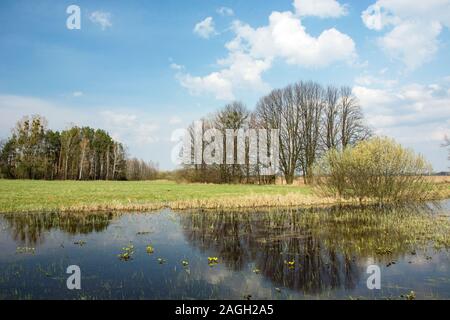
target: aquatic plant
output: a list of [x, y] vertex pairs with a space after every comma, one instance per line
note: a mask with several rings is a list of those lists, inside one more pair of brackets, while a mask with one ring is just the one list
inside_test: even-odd
[[210, 267], [214, 266], [218, 264], [218, 257], [208, 257], [208, 264]]
[[75, 245], [84, 246], [86, 243], [87, 242], [83, 240], [79, 240], [74, 242]]
[[293, 269], [295, 269], [295, 260], [290, 261], [286, 261], [285, 259], [284, 263], [288, 266], [287, 267], [292, 270]]
[[35, 248], [31, 247], [17, 247], [16, 249], [16, 253], [27, 253], [34, 254], [35, 252]]
[[414, 291], [410, 291], [410, 293], [399, 296], [407, 300], [415, 300], [416, 298], [416, 293]]
[[154, 252], [154, 248], [150, 245], [149, 244], [146, 248], [146, 252], [149, 254], [153, 254]]
[[128, 261], [133, 258], [132, 257], [134, 253], [134, 246], [135, 245], [131, 244], [126, 247], [123, 247], [122, 249], [122, 253], [118, 255], [119, 259], [123, 261]]

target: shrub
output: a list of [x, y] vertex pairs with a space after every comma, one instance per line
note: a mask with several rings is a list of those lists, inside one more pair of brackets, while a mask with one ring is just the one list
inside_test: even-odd
[[432, 169], [430, 164], [420, 155], [415, 154], [412, 150], [403, 147], [391, 139], [379, 137], [360, 142], [356, 146], [347, 148], [342, 151], [332, 150], [326, 153], [317, 164], [314, 171], [315, 178], [314, 183], [323, 194], [347, 198], [356, 198], [361, 202], [365, 200], [374, 200], [379, 203], [426, 199], [432, 190], [432, 186], [424, 176], [429, 175]]

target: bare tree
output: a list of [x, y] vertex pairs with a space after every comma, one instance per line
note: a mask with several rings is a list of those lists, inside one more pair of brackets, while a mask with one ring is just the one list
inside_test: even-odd
[[324, 105], [323, 99], [324, 95], [324, 90], [319, 84], [312, 82], [300, 82], [295, 87], [301, 116], [300, 137], [302, 153], [300, 158], [298, 160], [298, 166], [301, 170], [305, 184], [310, 181], [312, 176], [312, 168], [318, 155], [321, 132], [321, 124], [322, 112]]
[[339, 143], [339, 126], [340, 128], [339, 105], [340, 93], [338, 88], [332, 86], [328, 86], [326, 90], [324, 101], [323, 126], [322, 142], [326, 150], [329, 150], [337, 147]]
[[[221, 171], [222, 181], [227, 183], [241, 181], [244, 173], [242, 170], [242, 165], [238, 163], [238, 141], [237, 130], [241, 129], [248, 130], [248, 120], [250, 113], [243, 103], [235, 101], [227, 105], [216, 114], [214, 121], [216, 128], [222, 132], [223, 138], [223, 164], [220, 165]], [[232, 141], [227, 135], [227, 130], [233, 130], [233, 134]], [[227, 159], [231, 153], [233, 159]], [[228, 147], [232, 147], [234, 150], [228, 150]], [[233, 164], [229, 164], [230, 160], [232, 160]]]
[[342, 87], [340, 91], [341, 96], [340, 99], [341, 100], [340, 105], [340, 127], [341, 133], [340, 138], [342, 147], [344, 148], [350, 145], [354, 144], [359, 141], [364, 140], [370, 137], [371, 133], [367, 126], [364, 123], [364, 117], [360, 106], [356, 97], [354, 96], [350, 87]]
[[279, 129], [279, 151], [280, 169], [284, 176], [287, 184], [292, 184], [294, 180], [297, 163], [302, 150], [302, 145], [300, 140], [299, 131], [301, 123], [299, 109], [296, 103], [298, 96], [293, 85], [282, 89], [273, 90], [270, 94], [260, 99], [255, 110], [257, 116], [266, 129]]

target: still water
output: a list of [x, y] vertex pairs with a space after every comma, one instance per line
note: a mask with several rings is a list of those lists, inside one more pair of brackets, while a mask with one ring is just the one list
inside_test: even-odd
[[[398, 211], [380, 214], [378, 209], [328, 209], [298, 209], [249, 212], [175, 212], [168, 210], [150, 213], [96, 214], [16, 214], [0, 215], [0, 299], [373, 299], [402, 299], [413, 290], [416, 299], [450, 299], [450, 253], [446, 246], [437, 246], [429, 239], [421, 243], [411, 241], [428, 232], [435, 232], [423, 223], [402, 215], [397, 220]], [[367, 265], [378, 264], [381, 270], [381, 290], [367, 289]], [[81, 268], [81, 290], [68, 290], [66, 269], [71, 264]], [[445, 201], [432, 209], [431, 215], [450, 220], [450, 201]], [[410, 219], [412, 225], [393, 227], [400, 219]], [[422, 215], [430, 215], [427, 209]]]

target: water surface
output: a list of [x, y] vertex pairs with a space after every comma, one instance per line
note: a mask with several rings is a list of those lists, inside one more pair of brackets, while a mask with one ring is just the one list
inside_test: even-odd
[[[276, 210], [251, 212], [175, 212], [168, 210], [150, 213], [102, 214], [16, 214], [0, 215], [0, 299], [7, 299], [340, 299], [363, 298], [401, 298], [413, 290], [417, 299], [450, 299], [450, 255], [445, 246], [436, 246], [433, 241], [418, 244], [411, 240], [409, 230], [392, 228], [391, 218], [364, 218], [368, 213], [376, 215], [379, 209], [375, 208], [366, 210], [334, 208], [309, 210], [305, 209]], [[382, 290], [368, 290], [367, 285], [367, 265], [376, 264], [381, 268]], [[66, 268], [70, 265], [78, 265], [81, 270], [81, 290], [68, 290]], [[443, 201], [431, 214], [449, 219], [450, 201]], [[133, 248], [129, 259], [120, 259], [119, 255], [127, 248]], [[367, 226], [375, 221], [381, 226], [374, 229]], [[217, 257], [218, 263], [209, 263], [208, 257]], [[347, 219], [339, 219], [345, 209]], [[153, 247], [153, 253], [146, 252], [149, 245]]]

